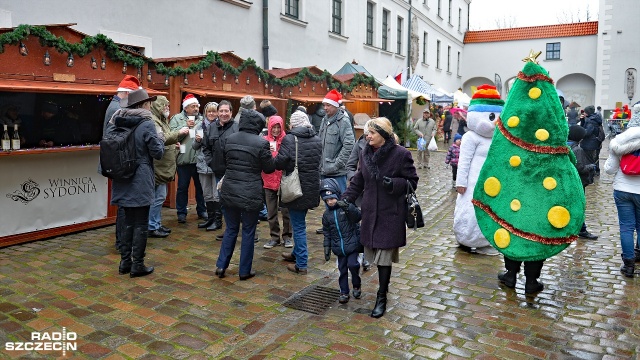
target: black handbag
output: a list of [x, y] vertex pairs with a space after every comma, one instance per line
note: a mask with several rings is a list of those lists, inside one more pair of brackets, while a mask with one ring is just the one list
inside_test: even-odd
[[406, 221], [407, 227], [415, 229], [424, 227], [424, 221], [422, 211], [416, 195], [414, 190], [409, 181], [407, 179], [407, 187], [406, 196], [407, 208]]

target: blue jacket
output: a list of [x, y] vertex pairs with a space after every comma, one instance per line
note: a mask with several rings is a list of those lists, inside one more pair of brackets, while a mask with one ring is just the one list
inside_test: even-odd
[[[337, 206], [329, 207], [325, 210], [322, 220], [324, 239], [323, 247], [330, 247], [333, 253], [338, 256], [347, 256], [353, 253], [359, 253], [363, 251], [363, 247], [360, 243], [360, 229], [359, 222], [361, 219], [361, 213], [360, 209], [350, 202], [346, 211]], [[341, 194], [338, 183], [334, 179], [328, 178], [323, 180], [320, 192], [324, 199], [323, 191], [329, 190], [339, 199]]]

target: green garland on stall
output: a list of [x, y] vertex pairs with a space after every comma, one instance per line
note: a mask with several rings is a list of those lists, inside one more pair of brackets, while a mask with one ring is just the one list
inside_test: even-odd
[[82, 57], [91, 52], [97, 47], [102, 46], [110, 60], [125, 62], [137, 68], [142, 68], [145, 63], [154, 66], [158, 74], [167, 75], [173, 77], [196, 73], [209, 68], [214, 65], [230, 75], [239, 76], [244, 69], [253, 67], [257, 75], [266, 82], [272, 85], [291, 88], [297, 86], [304, 81], [305, 77], [314, 82], [324, 82], [328, 88], [343, 91], [350, 92], [359, 85], [371, 86], [375, 88], [379, 86], [375, 78], [356, 73], [349, 85], [334, 81], [333, 76], [325, 69], [321, 75], [314, 75], [308, 68], [304, 67], [295, 77], [288, 79], [278, 79], [268, 73], [256, 64], [255, 60], [248, 58], [243, 63], [236, 67], [224, 61], [219, 53], [211, 51], [207, 52], [205, 58], [198, 62], [190, 65], [186, 68], [179, 66], [169, 68], [160, 63], [155, 64], [152, 58], [135, 56], [122, 51], [116, 43], [105, 35], [87, 36], [79, 43], [69, 43], [62, 37], [58, 37], [47, 30], [45, 26], [37, 26], [21, 24], [12, 31], [0, 35], [0, 53], [4, 52], [4, 45], [16, 45], [30, 35], [37, 36], [40, 40], [40, 45], [54, 48], [60, 53], [74, 54]]
[[54, 48], [60, 53], [65, 53], [77, 55], [82, 57], [89, 53], [96, 47], [101, 46], [104, 48], [107, 55], [111, 60], [125, 62], [132, 65], [137, 68], [141, 68], [150, 59], [131, 55], [121, 50], [118, 45], [105, 35], [99, 34], [93, 37], [89, 36], [83, 38], [81, 42], [73, 44], [68, 42], [62, 37], [58, 37], [51, 33], [43, 26], [35, 26], [22, 24], [15, 28], [12, 32], [8, 32], [0, 35], [0, 53], [4, 52], [4, 45], [16, 45], [24, 39], [31, 35], [38, 37], [41, 45]]

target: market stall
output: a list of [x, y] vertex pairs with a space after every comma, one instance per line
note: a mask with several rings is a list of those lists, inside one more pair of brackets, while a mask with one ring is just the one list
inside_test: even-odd
[[[269, 100], [281, 115], [285, 113], [287, 100], [271, 94], [280, 94], [280, 87], [268, 81], [270, 76], [250, 59], [245, 60], [230, 52], [219, 53], [209, 52], [204, 55], [170, 58], [162, 58], [154, 59], [155, 64], [149, 72], [150, 87], [158, 90], [167, 92], [170, 105], [171, 116], [181, 111], [182, 99], [188, 94], [194, 94], [201, 104], [201, 111], [207, 102], [227, 100], [231, 102], [234, 115], [238, 113], [240, 99], [247, 95], [253, 96], [259, 108], [261, 100]], [[176, 174], [176, 180], [169, 184], [165, 205], [175, 209], [176, 204], [177, 178]], [[195, 189], [192, 183], [189, 190], [189, 204], [195, 204]]]
[[378, 85], [373, 77], [369, 77], [365, 74], [354, 73], [344, 74], [334, 75], [334, 77], [341, 82], [343, 88], [346, 93], [345, 99], [350, 102], [345, 103], [345, 107], [355, 116], [355, 122], [354, 127], [356, 140], [363, 134], [364, 125], [368, 119], [379, 117], [380, 112], [379, 105], [386, 103], [390, 103], [396, 101], [391, 99], [383, 99], [378, 96], [377, 85]]
[[[0, 123], [10, 123], [12, 135], [17, 140], [11, 143], [11, 149], [0, 151], [0, 173], [4, 176], [0, 186], [0, 212], [3, 216], [0, 231], [0, 246], [16, 244], [111, 224], [115, 222], [116, 207], [109, 206], [110, 182], [97, 172], [100, 140], [105, 111], [125, 73], [141, 78], [147, 64], [139, 54], [124, 50], [103, 35], [92, 37], [72, 29], [72, 24], [42, 26], [22, 25], [16, 28], [0, 29], [0, 111]], [[163, 93], [149, 90], [152, 95]]]

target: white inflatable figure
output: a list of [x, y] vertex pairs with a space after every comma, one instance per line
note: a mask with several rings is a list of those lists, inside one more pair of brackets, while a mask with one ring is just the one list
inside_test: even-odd
[[499, 255], [498, 251], [493, 248], [480, 231], [472, 202], [474, 190], [476, 183], [490, 147], [496, 121], [501, 113], [504, 103], [495, 87], [486, 84], [479, 87], [471, 100], [467, 115], [467, 127], [471, 130], [464, 134], [461, 141], [456, 184], [456, 189], [458, 193], [454, 214], [454, 221], [453, 226], [456, 239], [461, 248], [468, 251], [486, 255]]

